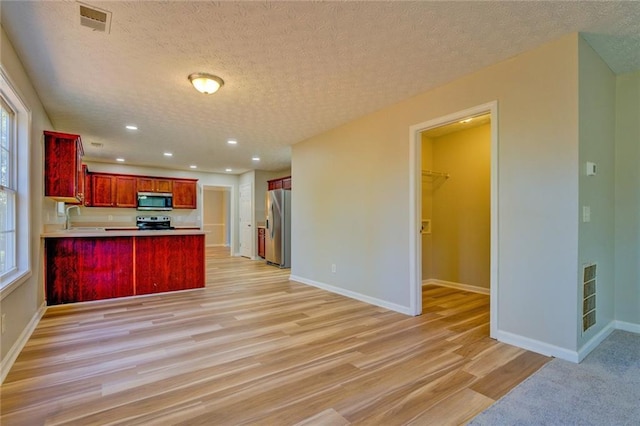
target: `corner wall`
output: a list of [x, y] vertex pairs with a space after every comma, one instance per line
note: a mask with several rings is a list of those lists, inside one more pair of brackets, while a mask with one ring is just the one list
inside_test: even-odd
[[616, 146], [615, 163], [615, 277], [616, 281], [615, 296], [615, 317], [622, 327], [631, 331], [640, 332], [640, 185], [640, 72], [618, 76], [616, 83], [616, 115], [615, 142]]
[[499, 317], [497, 327], [500, 338], [538, 351], [568, 358], [576, 352], [577, 314], [576, 277], [578, 253], [578, 35], [572, 34], [433, 90], [396, 104], [295, 145], [292, 151], [292, 172], [297, 194], [292, 201], [292, 277], [404, 312], [409, 312], [411, 288], [409, 259], [416, 254], [409, 251], [410, 179], [409, 130], [411, 126], [498, 99], [499, 165], [498, 200], [499, 277], [498, 300]]
[[[577, 282], [576, 286], [578, 317], [577, 332], [578, 348], [582, 348], [591, 339], [606, 328], [611, 326], [614, 319], [614, 290], [615, 286], [614, 267], [614, 174], [615, 112], [615, 75], [587, 42], [580, 37], [579, 42], [579, 200], [580, 209], [576, 212], [579, 225], [579, 244]], [[583, 333], [582, 320], [583, 307], [582, 266], [597, 263], [596, 306], [596, 324]], [[586, 162], [593, 162], [597, 164], [597, 174], [593, 176], [586, 176]], [[586, 222], [583, 217], [583, 208], [590, 209], [590, 221]]]
[[[433, 170], [450, 174], [448, 179], [439, 177], [423, 180], [423, 206], [425, 198], [431, 198], [432, 221], [431, 226], [431, 259], [426, 265], [423, 261], [423, 278], [441, 280], [489, 290], [490, 284], [490, 207], [491, 135], [490, 123], [431, 139], [432, 165]], [[429, 246], [423, 247], [423, 260]], [[425, 275], [429, 270], [431, 275]]]

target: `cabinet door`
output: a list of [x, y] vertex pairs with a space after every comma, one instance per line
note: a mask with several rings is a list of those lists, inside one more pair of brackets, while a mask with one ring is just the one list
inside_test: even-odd
[[263, 259], [265, 256], [265, 228], [258, 228], [258, 256], [262, 257]]
[[153, 192], [154, 188], [154, 178], [139, 177], [137, 178], [136, 179], [136, 190], [139, 192]]
[[177, 180], [173, 180], [173, 207], [177, 209], [197, 209], [197, 187], [195, 181]]
[[44, 132], [45, 144], [45, 165], [44, 169], [45, 179], [45, 196], [50, 197], [57, 201], [62, 201], [70, 203], [78, 203], [82, 201], [82, 191], [81, 184], [83, 151], [81, 140], [79, 135], [46, 131]]
[[45, 240], [45, 283], [47, 295], [47, 304], [51, 305], [128, 296], [133, 295], [133, 237], [100, 237], [96, 238], [49, 238]]
[[136, 294], [145, 294], [204, 287], [205, 278], [204, 235], [175, 235], [173, 236], [161, 236], [135, 237], [135, 270]]
[[115, 179], [113, 175], [95, 173], [91, 175], [91, 187], [92, 207], [112, 207], [115, 202]]
[[173, 181], [170, 179], [155, 179], [155, 192], [171, 193], [173, 189]]
[[91, 186], [92, 186], [91, 179], [91, 175], [86, 167], [87, 166], [83, 166], [84, 170], [84, 205], [87, 207], [92, 207], [93, 205]]
[[128, 207], [135, 208], [137, 204], [136, 195], [136, 178], [131, 176], [116, 176], [115, 179], [115, 207]]
[[283, 189], [292, 189], [292, 182], [291, 177], [287, 177], [282, 179], [282, 185]]
[[268, 190], [282, 189], [282, 180], [280, 179], [276, 179], [278, 180], [274, 180], [268, 181]]

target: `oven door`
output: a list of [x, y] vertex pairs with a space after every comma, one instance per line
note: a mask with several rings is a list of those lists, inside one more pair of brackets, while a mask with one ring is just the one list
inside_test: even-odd
[[165, 211], [172, 210], [172, 198], [173, 198], [171, 193], [159, 193], [143, 192], [139, 192], [137, 196], [137, 210], [150, 211]]

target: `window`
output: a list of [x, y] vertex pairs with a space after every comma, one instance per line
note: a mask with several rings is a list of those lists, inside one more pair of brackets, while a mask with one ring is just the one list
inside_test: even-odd
[[4, 99], [0, 97], [0, 276], [4, 276], [16, 270], [16, 229], [15, 225], [16, 209], [16, 196], [17, 188], [15, 176], [15, 113], [9, 106]]
[[29, 180], [30, 132], [31, 116], [29, 111], [2, 68], [0, 66], [0, 299], [2, 299], [31, 275], [30, 240], [30, 209]]

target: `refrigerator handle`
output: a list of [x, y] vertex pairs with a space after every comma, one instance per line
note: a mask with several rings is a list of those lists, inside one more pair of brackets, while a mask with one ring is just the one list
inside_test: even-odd
[[[274, 207], [273, 202], [270, 206], [270, 217], [274, 217]], [[273, 227], [271, 228], [270, 229], [270, 238], [273, 239], [274, 237], [274, 231]]]

